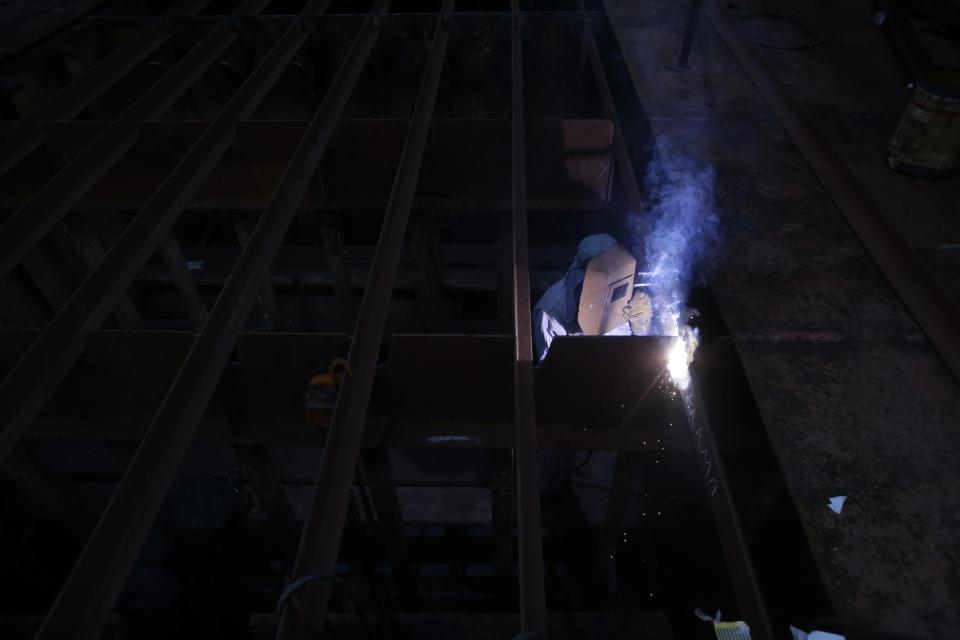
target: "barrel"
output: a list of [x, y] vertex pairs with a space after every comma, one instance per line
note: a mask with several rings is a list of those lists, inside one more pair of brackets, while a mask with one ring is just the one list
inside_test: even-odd
[[960, 69], [943, 69], [933, 71], [917, 82], [913, 94], [890, 144], [888, 163], [895, 170], [914, 177], [935, 178], [943, 176], [950, 172], [960, 160]]

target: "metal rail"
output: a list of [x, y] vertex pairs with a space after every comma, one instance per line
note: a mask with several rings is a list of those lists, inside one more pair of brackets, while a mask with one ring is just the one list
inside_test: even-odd
[[[9, 217], [0, 228], [0, 277], [6, 275], [76, 203], [136, 142], [139, 136], [138, 129], [141, 122], [160, 115], [182, 95], [219, 57], [240, 35], [231, 20], [223, 20], [182, 58], [126, 111], [73, 159], [28, 202]], [[268, 3], [264, 0], [242, 3], [234, 15], [251, 15], [257, 13]]]
[[170, 34], [164, 19], [171, 16], [189, 16], [198, 14], [211, 0], [191, 0], [170, 9], [108, 54], [81, 77], [69, 84], [42, 104], [34, 111], [12, 125], [0, 135], [0, 176], [43, 143], [45, 137], [44, 126], [47, 121], [68, 120], [90, 105], [116, 82], [169, 39]]
[[133, 220], [110, 250], [0, 385], [0, 462], [8, 455], [82, 352], [85, 341], [84, 333], [101, 325], [144, 265], [164, 239], [192, 195], [215, 166], [234, 139], [237, 122], [247, 118], [275, 83], [289, 62], [308, 37], [302, 23], [295, 21], [278, 40], [145, 206]]
[[741, 616], [750, 627], [751, 637], [757, 640], [772, 640], [776, 637], [772, 630], [764, 600], [755, 573], [747, 542], [740, 526], [738, 513], [729, 486], [721, 457], [713, 438], [709, 421], [698, 386], [698, 376], [694, 375], [689, 389], [683, 394], [684, 405], [696, 455], [702, 470], [707, 497], [720, 540], [721, 546]]
[[[352, 482], [363, 435], [378, 357], [396, 272], [430, 127], [450, 33], [446, 20], [453, 7], [453, 0], [445, 0], [420, 87], [413, 116], [385, 213], [368, 282], [359, 312], [358, 321], [348, 357], [350, 371], [341, 388], [318, 472], [313, 502], [306, 522], [292, 576], [294, 580], [310, 575], [331, 576], [335, 569]], [[328, 582], [314, 582], [303, 586], [294, 597], [304, 604], [296, 609], [289, 607], [281, 615], [280, 638], [310, 638], [321, 628], [326, 617], [330, 590]]]
[[729, 13], [716, 2], [709, 2], [706, 7], [707, 15], [758, 91], [799, 150], [827, 192], [917, 323], [924, 332], [956, 380], [960, 381], [960, 306], [943, 288], [880, 208], [869, 192], [837, 155], [828, 142], [807, 117], [792, 95], [778, 82], [770, 69], [743, 35]]
[[379, 32], [369, 17], [350, 49], [261, 218], [203, 328], [91, 538], [43, 624], [36, 638], [97, 638], [147, 536], [212, 395], [242, 325], [331, 136]]
[[521, 631], [546, 634], [546, 611], [543, 564], [542, 530], [539, 489], [531, 310], [528, 243], [526, 150], [522, 45], [522, 19], [518, 9], [518, 1], [512, 2], [511, 56], [512, 76], [512, 184], [513, 210], [512, 227], [515, 356], [514, 369], [514, 416], [518, 521], [518, 552]]

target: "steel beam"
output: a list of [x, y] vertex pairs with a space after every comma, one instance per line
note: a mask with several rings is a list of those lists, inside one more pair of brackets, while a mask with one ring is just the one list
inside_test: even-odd
[[[413, 210], [511, 209], [509, 120], [434, 120]], [[613, 161], [613, 124], [607, 119], [532, 120], [528, 128], [528, 209], [564, 210], [578, 213], [611, 210], [605, 202], [609, 189], [609, 168]], [[408, 126], [405, 120], [342, 120], [319, 172], [302, 208], [335, 211], [384, 208]], [[262, 210], [272, 194], [272, 189], [305, 129], [306, 121], [252, 121], [238, 123], [237, 140], [224, 162], [218, 165], [189, 203], [196, 210]], [[209, 124], [204, 121], [160, 121], [142, 123], [138, 142], [120, 162], [77, 202], [79, 209], [140, 209], [170, 170], [170, 154], [184, 154]], [[43, 186], [43, 177], [55, 168], [50, 157], [32, 157], [0, 179], [0, 208], [17, 209]], [[48, 125], [46, 147], [52, 156], [72, 154], [74, 149], [86, 145], [109, 124], [92, 120]]]
[[411, 562], [408, 549], [402, 511], [394, 482], [388, 451], [385, 447], [365, 448], [360, 455], [360, 476], [367, 488], [375, 512], [376, 522], [374, 529], [378, 544], [385, 547], [392, 566], [392, 575], [397, 594], [397, 601], [405, 610], [415, 610], [418, 605], [418, 588], [416, 566]]
[[116, 82], [169, 39], [170, 33], [165, 23], [165, 17], [182, 15], [187, 16], [198, 14], [211, 0], [191, 0], [177, 5], [136, 33], [97, 63], [85, 74], [68, 85], [41, 105], [34, 111], [4, 131], [0, 137], [0, 176], [43, 143], [45, 135], [43, 126], [45, 122], [57, 120], [69, 120], [91, 104]]
[[750, 627], [751, 637], [757, 640], [773, 640], [776, 636], [772, 630], [763, 597], [758, 584], [748, 546], [740, 525], [738, 513], [730, 490], [721, 456], [713, 438], [709, 421], [698, 386], [698, 376], [694, 375], [689, 389], [681, 395], [697, 458], [702, 471], [707, 498], [714, 520], [741, 617]]
[[[23, 257], [136, 142], [139, 123], [159, 116], [182, 95], [240, 35], [233, 21], [223, 20], [132, 105], [25, 204], [0, 225], [0, 277], [8, 273]], [[260, 10], [243, 9], [241, 4], [236, 15], [248, 15]], [[259, 8], [267, 3], [261, 1], [254, 4]]]
[[213, 168], [234, 139], [237, 121], [247, 118], [270, 89], [307, 38], [307, 33], [300, 23], [294, 23], [278, 41], [173, 171], [67, 303], [0, 386], [0, 462], [8, 454], [82, 352], [85, 331], [97, 328], [102, 323], [143, 266], [163, 240], [191, 196]]
[[198, 332], [206, 320], [208, 312], [205, 304], [176, 239], [171, 233], [167, 233], [163, 238], [157, 248], [158, 253], [167, 267], [167, 272], [165, 280], [169, 280], [177, 291], [193, 327]]
[[[279, 315], [276, 305], [272, 281], [269, 274], [261, 285], [256, 300], [257, 315], [261, 318], [268, 332], [276, 330], [279, 320]], [[245, 248], [252, 234], [257, 222], [257, 217], [247, 212], [238, 212], [226, 215], [233, 217], [234, 229], [237, 240], [241, 248]]]
[[525, 117], [523, 96], [522, 19], [518, 10], [518, 1], [514, 0], [511, 36], [512, 93], [512, 115], [513, 275], [515, 355], [514, 370], [514, 414], [517, 504], [519, 581], [521, 628], [523, 632], [546, 634], [546, 612], [539, 486], [532, 334], [527, 221], [527, 186]]
[[369, 19], [356, 38], [286, 170], [270, 202], [176, 378], [118, 488], [37, 636], [41, 638], [97, 638], [118, 596], [146, 538], [211, 397], [260, 286], [296, 212], [304, 194], [378, 34]]
[[[352, 481], [360, 447], [394, 280], [423, 158], [450, 33], [446, 21], [453, 8], [453, 0], [446, 0], [426, 65], [409, 131], [384, 217], [368, 284], [360, 307], [357, 325], [348, 358], [352, 374], [347, 376], [341, 389], [318, 473], [313, 503], [307, 520], [292, 578], [296, 579], [312, 575], [332, 575], [335, 569]], [[280, 639], [309, 638], [322, 626], [326, 616], [330, 586], [328, 582], [314, 582], [304, 586], [295, 597], [304, 604], [296, 609], [287, 608], [281, 617]], [[309, 620], [302, 617], [309, 611]]]
[[[85, 272], [93, 271], [105, 255], [102, 241], [97, 232], [87, 221], [71, 229], [65, 230], [74, 243], [76, 251], [83, 263]], [[114, 314], [120, 327], [124, 329], [137, 329], [142, 327], [143, 323], [136, 306], [131, 297], [124, 292], [116, 303]]]
[[[441, 422], [434, 420], [399, 419], [391, 422], [389, 428], [380, 433], [365, 432], [361, 448], [496, 449], [506, 450], [515, 448], [513, 425], [497, 422]], [[241, 429], [233, 429], [228, 422], [205, 418], [200, 424], [194, 441], [219, 444], [257, 444], [303, 446], [323, 446], [326, 439], [325, 432], [300, 422], [245, 421]], [[99, 419], [52, 417], [39, 417], [26, 440], [54, 440], [131, 442], [142, 440], [150, 425], [148, 419], [139, 420], [120, 417]], [[587, 430], [559, 425], [540, 424], [537, 433], [537, 441], [541, 448], [613, 451], [641, 451], [652, 453], [657, 451], [656, 438], [640, 433], [636, 430], [617, 427], [600, 427]], [[509, 486], [513, 485], [511, 465]]]
[[839, 157], [825, 137], [819, 132], [790, 93], [786, 90], [742, 33], [729, 13], [718, 2], [709, 2], [706, 7], [707, 15], [766, 103], [788, 134], [861, 242], [941, 357], [953, 376], [960, 382], [960, 306], [945, 290], [880, 208], [867, 189]]
[[606, 76], [595, 39], [582, 0], [577, 0], [577, 6], [582, 15], [585, 45], [601, 101], [602, 107], [607, 118], [613, 122], [615, 127], [613, 141], [619, 179], [623, 188], [627, 206], [635, 213], [640, 213], [643, 209], [640, 191], [622, 127], [617, 113], [615, 103]]

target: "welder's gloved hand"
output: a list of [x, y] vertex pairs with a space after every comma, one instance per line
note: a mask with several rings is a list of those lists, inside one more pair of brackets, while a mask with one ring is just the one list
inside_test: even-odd
[[651, 328], [653, 316], [653, 308], [652, 301], [649, 295], [642, 290], [637, 290], [623, 310], [623, 319], [630, 324], [631, 332], [635, 335], [649, 335]]

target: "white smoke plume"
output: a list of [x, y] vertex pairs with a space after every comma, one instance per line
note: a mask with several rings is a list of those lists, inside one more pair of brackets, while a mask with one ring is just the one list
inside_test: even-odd
[[698, 165], [660, 141], [660, 158], [651, 165], [644, 182], [646, 210], [633, 220], [633, 245], [643, 248], [640, 264], [646, 263], [644, 278], [653, 301], [654, 320], [651, 333], [679, 337], [674, 349], [668, 356], [668, 371], [677, 387], [684, 390], [689, 384], [689, 365], [699, 341], [696, 329], [689, 327], [687, 301], [690, 289], [708, 265], [718, 243], [718, 221], [713, 194], [714, 174], [711, 168]]

